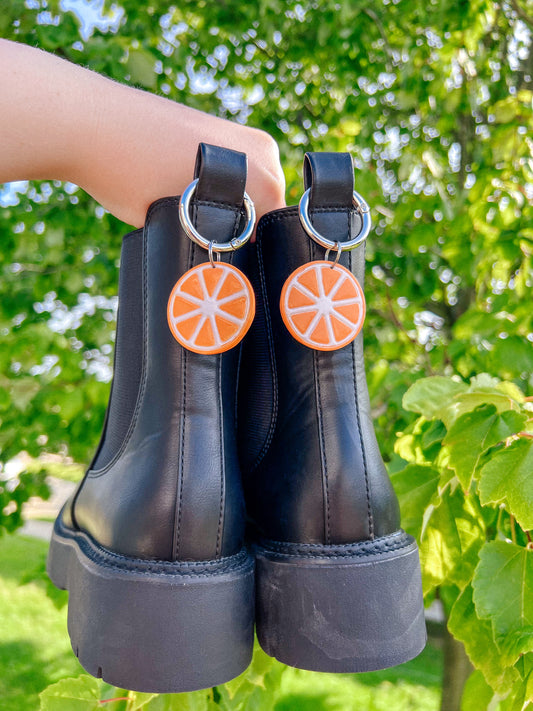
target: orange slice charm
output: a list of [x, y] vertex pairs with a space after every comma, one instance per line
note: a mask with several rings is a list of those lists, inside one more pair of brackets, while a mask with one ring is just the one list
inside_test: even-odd
[[244, 274], [234, 266], [220, 262], [213, 264], [207, 262], [188, 270], [176, 283], [170, 295], [167, 310], [168, 324], [175, 339], [185, 348], [196, 353], [205, 354], [218, 354], [229, 350], [240, 342], [248, 330], [253, 320], [255, 312], [255, 296], [252, 286]]
[[365, 302], [363, 290], [354, 275], [345, 267], [326, 261], [315, 261], [303, 265], [293, 272], [283, 286], [280, 302], [281, 315], [286, 326], [293, 337], [301, 343], [316, 350], [330, 351], [339, 349], [353, 341], [361, 329], [365, 315]]

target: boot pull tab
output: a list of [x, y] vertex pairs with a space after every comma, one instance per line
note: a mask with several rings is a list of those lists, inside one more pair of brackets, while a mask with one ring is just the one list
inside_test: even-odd
[[[304, 170], [305, 191], [300, 200], [299, 207], [299, 216], [303, 229], [313, 240], [329, 252], [334, 250], [340, 258], [340, 252], [353, 249], [365, 241], [371, 229], [370, 209], [365, 200], [354, 189], [354, 179], [352, 159], [349, 153], [311, 153], [305, 155]], [[336, 212], [348, 211], [354, 208], [350, 218], [346, 223]]]
[[[238, 345], [250, 327], [255, 313], [255, 295], [249, 280], [235, 265], [220, 261], [220, 253], [230, 253], [241, 248], [251, 237], [255, 222], [255, 211], [253, 203], [245, 191], [247, 162], [245, 154], [219, 147], [201, 143], [198, 150], [194, 179], [181, 195], [178, 210], [182, 233], [194, 243], [205, 250], [208, 261], [194, 265], [179, 278], [171, 291], [167, 305], [167, 322], [173, 336], [183, 348], [201, 355], [218, 355]], [[221, 237], [227, 241], [218, 241]]]
[[[323, 259], [317, 259], [299, 267], [289, 275], [282, 288], [280, 300], [280, 311], [284, 324], [295, 339], [307, 347], [321, 351], [335, 351], [351, 343], [360, 331], [364, 322], [366, 307], [363, 289], [354, 274], [339, 262], [342, 252], [353, 249], [365, 241], [371, 226], [369, 208], [361, 196], [355, 192], [352, 160], [348, 153], [307, 153], [304, 162], [305, 191], [299, 203], [299, 215], [301, 224], [306, 233], [326, 251]], [[333, 262], [327, 261], [330, 251], [337, 253]], [[361, 229], [353, 230], [355, 212], [357, 212], [356, 223]]]
[[198, 178], [195, 200], [216, 202], [242, 208], [247, 175], [247, 157], [244, 153], [205, 143], [199, 143], [194, 174], [194, 178]]
[[304, 158], [304, 180], [305, 190], [310, 189], [309, 207], [312, 212], [315, 208], [334, 207], [350, 208], [352, 204], [352, 198], [354, 187], [354, 173], [351, 155], [347, 153], [321, 152], [307, 152]]
[[181, 226], [192, 241], [209, 251], [209, 258], [212, 263], [212, 252], [219, 254], [235, 251], [247, 243], [253, 233], [256, 216], [254, 204], [245, 190], [247, 174], [247, 157], [244, 153], [200, 142], [197, 153], [194, 179], [184, 191], [180, 199], [179, 212]]

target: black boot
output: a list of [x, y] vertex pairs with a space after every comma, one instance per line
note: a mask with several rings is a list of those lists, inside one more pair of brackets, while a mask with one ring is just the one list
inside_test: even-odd
[[[259, 641], [264, 650], [284, 663], [304, 669], [333, 672], [358, 672], [388, 667], [411, 659], [423, 649], [426, 640], [418, 553], [415, 541], [400, 529], [399, 507], [380, 455], [373, 428], [364, 368], [362, 333], [338, 350], [325, 350], [348, 338], [349, 322], [361, 321], [364, 306], [359, 294], [345, 300], [344, 318], [321, 323], [300, 305], [311, 302], [320, 290], [309, 281], [294, 303], [298, 316], [291, 325], [285, 282], [295, 270], [315, 260], [324, 260], [327, 252], [306, 233], [297, 207], [290, 207], [265, 215], [260, 221], [249, 269], [258, 301], [256, 320], [246, 340], [240, 384], [239, 433], [246, 503], [256, 552], [256, 618]], [[334, 249], [324, 273], [325, 285], [343, 275], [339, 267], [332, 265], [338, 255], [336, 241], [362, 240], [369, 227], [368, 207], [361, 201], [353, 207], [353, 169], [349, 154], [306, 154], [305, 179], [311, 228], [330, 240]], [[364, 245], [342, 252], [338, 263], [355, 275], [362, 286], [364, 273]], [[280, 313], [280, 297], [285, 320], [298, 339], [290, 333]], [[315, 347], [304, 346], [299, 340], [317, 343]]]
[[[103, 436], [95, 458], [73, 498], [65, 506], [55, 524], [48, 562], [49, 575], [58, 587], [69, 589], [68, 627], [74, 651], [87, 671], [116, 686], [148, 692], [182, 692], [220, 684], [243, 672], [251, 659], [253, 640], [253, 559], [243, 547], [244, 511], [235, 435], [235, 393], [240, 347], [218, 355], [203, 355], [184, 349], [172, 336], [167, 319], [168, 299], [178, 278], [193, 266], [206, 262], [210, 270], [208, 252], [193, 242], [185, 232], [178, 215], [179, 197], [157, 200], [149, 209], [144, 228], [125, 236], [122, 249], [114, 378]], [[188, 214], [201, 236], [220, 242], [236, 240], [246, 222], [243, 205], [247, 158], [243, 154], [202, 144], [197, 165], [198, 181]], [[232, 251], [221, 260], [239, 266], [245, 260], [248, 247]]]

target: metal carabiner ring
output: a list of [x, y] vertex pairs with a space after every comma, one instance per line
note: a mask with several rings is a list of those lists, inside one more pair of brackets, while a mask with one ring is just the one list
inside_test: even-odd
[[[371, 229], [371, 219], [369, 206], [359, 193], [353, 190], [353, 205], [361, 216], [362, 222], [362, 226], [358, 235], [354, 238], [348, 241], [342, 242], [342, 250], [344, 251], [353, 249], [365, 241]], [[310, 189], [307, 189], [301, 197], [299, 205], [299, 215], [302, 226], [308, 235], [316, 242], [326, 249], [330, 250], [335, 249], [338, 242], [330, 240], [319, 233], [314, 227], [309, 216], [309, 209]]]
[[249, 196], [245, 191], [244, 195], [243, 202], [246, 213], [247, 223], [243, 231], [238, 237], [234, 238], [229, 242], [211, 242], [201, 235], [196, 229], [192, 223], [189, 213], [190, 202], [198, 183], [198, 178], [190, 183], [181, 196], [179, 206], [179, 217], [181, 225], [188, 236], [192, 241], [206, 249], [210, 249], [218, 253], [235, 251], [244, 245], [250, 238], [253, 232], [256, 216], [254, 204]]

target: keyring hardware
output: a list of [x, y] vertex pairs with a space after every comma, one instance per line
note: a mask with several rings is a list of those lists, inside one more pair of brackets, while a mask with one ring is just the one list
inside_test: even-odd
[[180, 200], [178, 213], [180, 222], [187, 236], [195, 243], [208, 251], [208, 261], [189, 268], [177, 281], [170, 294], [167, 304], [167, 322], [173, 337], [185, 349], [202, 355], [216, 355], [231, 349], [241, 341], [251, 325], [255, 312], [255, 297], [253, 288], [246, 276], [235, 266], [221, 261], [221, 252], [232, 252], [244, 245], [252, 235], [255, 219], [255, 209], [248, 195], [244, 192], [244, 204], [248, 221], [242, 234], [228, 242], [218, 243], [214, 240], [207, 240], [196, 230], [189, 216], [190, 202], [198, 183], [196, 178], [185, 190]]
[[[216, 266], [213, 256], [213, 252], [214, 246], [217, 243], [213, 241], [212, 240], [209, 244], [208, 250], [209, 260], [211, 264], [211, 265], [214, 269]], [[217, 252], [217, 257], [216, 261], [220, 263], [220, 254], [221, 253]]]
[[228, 242], [219, 243], [208, 240], [199, 233], [192, 223], [189, 213], [190, 202], [200, 179], [195, 178], [184, 191], [180, 199], [179, 208], [179, 217], [181, 225], [188, 236], [193, 242], [206, 249], [218, 253], [225, 253], [235, 251], [244, 245], [250, 238], [253, 232], [256, 216], [255, 208], [252, 200], [245, 191], [243, 201], [247, 219], [247, 223], [242, 233], [237, 237]]
[[[339, 263], [340, 257], [343, 250], [343, 244], [338, 241], [335, 244], [336, 256], [335, 260], [331, 264], [332, 269]], [[324, 260], [328, 262], [329, 254], [332, 250], [331, 248], [327, 248]]]
[[[320, 234], [314, 227], [310, 219], [309, 212], [310, 188], [303, 193], [299, 203], [299, 215], [302, 226], [308, 235], [316, 242], [327, 250], [338, 250], [339, 241], [333, 241]], [[369, 206], [359, 193], [353, 191], [352, 203], [362, 218], [362, 225], [361, 230], [355, 238], [342, 243], [342, 251], [351, 250], [363, 243], [367, 238], [371, 228], [371, 219]]]

